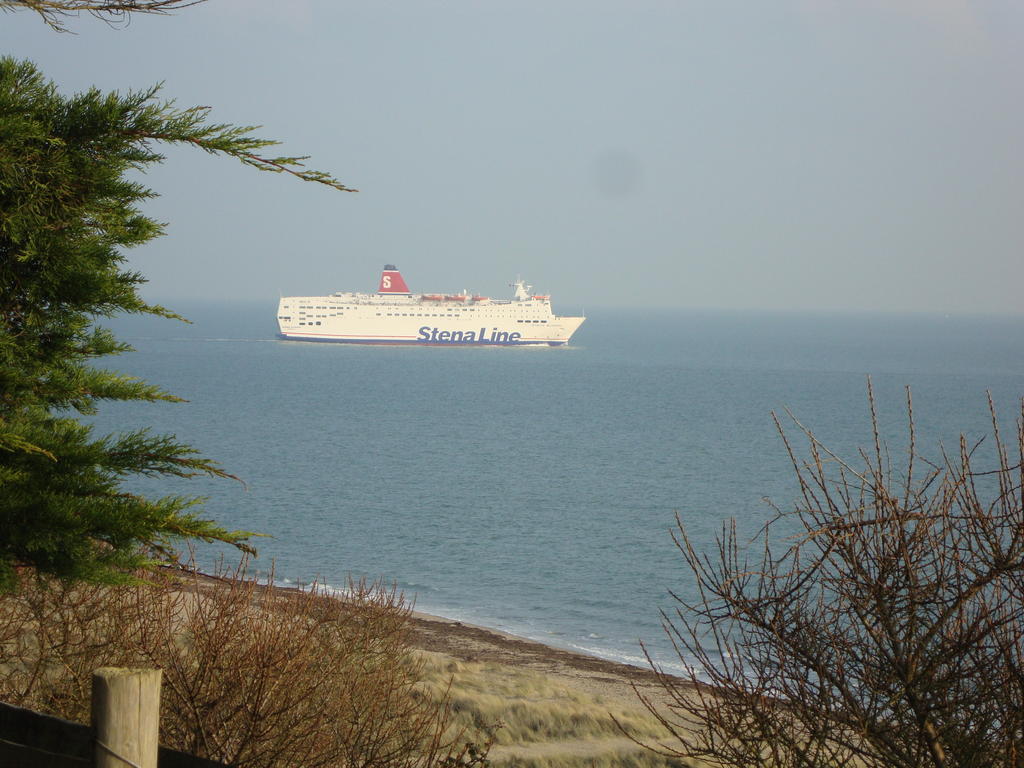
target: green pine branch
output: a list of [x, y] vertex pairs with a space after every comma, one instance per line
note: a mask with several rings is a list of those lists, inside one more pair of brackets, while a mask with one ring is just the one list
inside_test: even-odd
[[[302, 180], [323, 184], [341, 191], [354, 192], [358, 190], [347, 186], [326, 172], [307, 169], [303, 163], [309, 156], [290, 156], [270, 157], [258, 152], [262, 149], [279, 145], [278, 141], [258, 138], [249, 134], [261, 126], [238, 126], [222, 123], [206, 124], [211, 108], [202, 105], [179, 111], [175, 109], [173, 100], [157, 105], [148, 106], [139, 116], [139, 127], [125, 134], [129, 137], [146, 141], [158, 141], [191, 145], [213, 154], [226, 154], [262, 171], [290, 174]], [[145, 102], [152, 100], [158, 92], [159, 87], [144, 93]]]
[[[69, 414], [92, 414], [107, 401], [180, 401], [174, 395], [134, 377], [94, 365], [95, 360], [132, 349], [95, 321], [122, 313], [147, 314], [182, 320], [174, 311], [144, 301], [137, 293], [145, 278], [125, 265], [125, 249], [141, 246], [163, 234], [163, 225], [145, 215], [141, 206], [156, 194], [127, 175], [162, 161], [159, 144], [188, 144], [213, 154], [226, 154], [258, 169], [287, 174], [345, 191], [353, 191], [327, 173], [306, 169], [303, 157], [274, 157], [263, 151], [277, 142], [252, 136], [253, 127], [211, 123], [207, 106], [181, 110], [157, 99], [159, 86], [138, 92], [102, 93], [97, 88], [66, 98], [29, 62], [0, 57], [0, 589], [13, 588], [15, 568], [27, 565], [60, 578], [114, 581], [128, 579], [132, 570], [175, 559], [180, 542], [222, 541], [251, 553], [251, 532], [227, 529], [201, 514], [202, 499], [175, 495], [151, 499], [125, 489], [125, 482], [136, 477], [235, 477], [173, 435], [157, 435], [144, 430], [100, 437]], [[54, 14], [62, 9], [97, 10], [84, 3], [48, 4]], [[0, 1], [1, 9], [41, 5]]]

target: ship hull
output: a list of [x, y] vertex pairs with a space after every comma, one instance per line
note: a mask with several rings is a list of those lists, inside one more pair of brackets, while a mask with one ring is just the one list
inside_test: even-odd
[[359, 328], [357, 323], [345, 324], [337, 322], [321, 327], [280, 328], [279, 337], [292, 340], [363, 344], [435, 346], [565, 346], [584, 318], [566, 318], [536, 324], [548, 327], [537, 328], [527, 322], [473, 326], [465, 322], [452, 322], [401, 328], [389, 327]]
[[277, 337], [283, 340], [369, 345], [384, 345], [441, 346], [449, 347], [458, 346], [566, 346], [569, 341], [528, 341], [494, 342], [490, 341], [480, 342], [451, 341], [445, 342], [428, 342], [406, 339], [384, 339], [346, 338], [279, 333]]

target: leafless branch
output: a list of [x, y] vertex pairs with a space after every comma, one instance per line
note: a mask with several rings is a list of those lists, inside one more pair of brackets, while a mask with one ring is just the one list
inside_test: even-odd
[[958, 452], [935, 464], [920, 455], [909, 389], [907, 393], [908, 453], [901, 469], [895, 468], [881, 435], [873, 391], [868, 388], [873, 448], [861, 455], [862, 469], [833, 455], [800, 421], [792, 420], [808, 442], [809, 461], [799, 458], [779, 419], [775, 419], [798, 481], [802, 500], [791, 514], [777, 515], [761, 533], [759, 561], [752, 563], [733, 523], [725, 525], [712, 555], [698, 552], [680, 522], [673, 538], [697, 585], [689, 601], [677, 595], [678, 609], [663, 624], [679, 656], [691, 669], [689, 684], [661, 676], [673, 716], [660, 715], [675, 745], [659, 749], [725, 766], [968, 767], [1022, 768], [1024, 764], [1024, 438], [1024, 401], [1012, 453], [1004, 443], [990, 398], [995, 468], [976, 472], [980, 444], [961, 439]]
[[158, 14], [167, 14], [174, 11], [200, 4], [206, 0], [113, 0], [109, 1], [79, 0], [0, 0], [0, 10], [9, 11], [28, 9], [37, 12], [48, 26], [57, 31], [67, 31], [66, 18], [77, 16], [85, 12], [110, 24], [127, 23], [133, 13]]

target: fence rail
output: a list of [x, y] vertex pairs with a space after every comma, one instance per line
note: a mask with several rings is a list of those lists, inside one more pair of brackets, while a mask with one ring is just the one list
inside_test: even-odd
[[[52, 716], [0, 702], [0, 766], [7, 768], [91, 768], [95, 765], [94, 754], [96, 749], [94, 731], [91, 727]], [[157, 768], [223, 768], [223, 764], [163, 747], [159, 747]]]

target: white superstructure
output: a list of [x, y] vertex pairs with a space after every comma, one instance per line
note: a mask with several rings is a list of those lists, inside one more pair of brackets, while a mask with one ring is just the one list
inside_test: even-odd
[[531, 287], [519, 279], [513, 283], [513, 299], [499, 299], [467, 294], [412, 294], [395, 265], [384, 266], [377, 293], [342, 292], [320, 297], [284, 297], [280, 299], [277, 315], [280, 335], [286, 339], [373, 344], [460, 345], [565, 345], [583, 322], [585, 317], [558, 317], [553, 314], [549, 296], [530, 294]]

